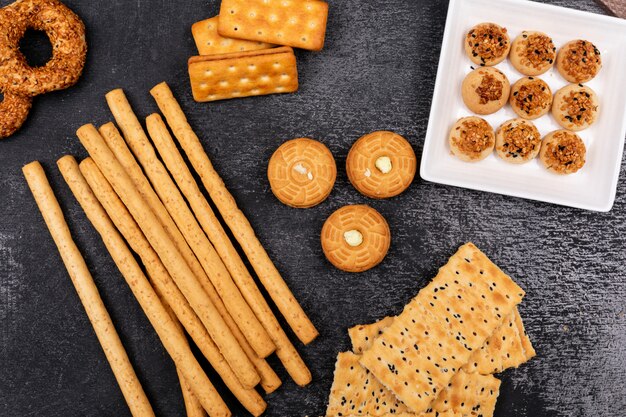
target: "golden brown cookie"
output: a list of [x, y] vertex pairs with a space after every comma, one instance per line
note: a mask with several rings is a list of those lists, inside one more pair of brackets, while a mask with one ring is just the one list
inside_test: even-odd
[[464, 42], [465, 50], [469, 58], [476, 64], [483, 66], [492, 66], [498, 64], [506, 58], [510, 49], [510, 40], [506, 29], [494, 23], [480, 23], [472, 28], [467, 34]]
[[495, 145], [495, 135], [493, 129], [488, 122], [480, 117], [472, 116], [459, 119], [453, 126], [449, 135], [449, 143], [452, 153], [460, 159], [467, 162], [476, 162], [485, 158], [491, 154]]
[[495, 68], [485, 68], [481, 67], [476, 69], [468, 74], [465, 78], [462, 84], [462, 98], [469, 110], [477, 114], [484, 115], [493, 113], [501, 109], [506, 103], [509, 97], [510, 89], [510, 85], [506, 76], [499, 70]]
[[380, 263], [388, 252], [391, 240], [391, 236], [388, 224], [382, 215], [374, 209], [366, 205], [347, 205], [334, 212], [325, 222], [321, 232], [321, 242], [323, 251], [327, 259], [336, 267], [347, 272], [362, 272], [372, 268]]
[[507, 121], [500, 126], [496, 132], [496, 143], [495, 147], [497, 155], [505, 161], [514, 164], [521, 164], [529, 161], [537, 156], [540, 150], [541, 144], [541, 136], [538, 130], [532, 122], [520, 118]]
[[553, 66], [556, 59], [556, 48], [551, 38], [543, 32], [535, 31], [523, 31], [513, 42], [511, 46], [510, 57], [511, 64], [520, 72], [525, 75], [531, 76], [543, 74]]
[[350, 150], [346, 162], [346, 169], [350, 182], [359, 192], [369, 197], [379, 199], [392, 197], [401, 193], [409, 187], [416, 173], [416, 156], [411, 146], [406, 139], [395, 133], [388, 131], [376, 131], [362, 137], [356, 141]]
[[552, 114], [555, 119], [563, 128], [575, 131], [579, 131], [587, 128], [594, 123], [597, 118], [599, 107], [598, 98], [595, 92], [590, 88], [581, 84], [571, 84], [562, 88], [555, 93], [552, 109]]
[[580, 137], [575, 133], [565, 130], [559, 130], [549, 133], [544, 139], [541, 148], [539, 156], [541, 162], [549, 171], [562, 175], [575, 173], [585, 165], [586, 152], [586, 148]]
[[283, 143], [274, 153], [270, 159], [268, 166], [268, 177], [272, 191], [277, 198], [286, 205], [298, 208], [306, 208], [314, 206], [325, 200], [330, 193], [335, 182], [337, 173], [335, 161], [329, 149], [322, 143], [312, 139], [304, 138], [297, 138]]
[[548, 113], [552, 105], [553, 98], [551, 90], [547, 83], [539, 78], [533, 77], [524, 77], [515, 82], [511, 89], [510, 100], [511, 106], [515, 113], [520, 117], [531, 120], [538, 118]]
[[584, 83], [594, 78], [600, 70], [602, 65], [601, 56], [600, 52], [594, 44], [585, 40], [574, 40], [567, 43], [561, 47], [557, 56], [556, 67], [561, 75], [568, 81], [572, 83]]

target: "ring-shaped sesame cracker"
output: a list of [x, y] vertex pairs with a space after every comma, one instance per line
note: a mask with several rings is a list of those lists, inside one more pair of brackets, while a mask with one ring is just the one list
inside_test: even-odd
[[[82, 72], [85, 62], [87, 49], [84, 24], [78, 16], [58, 0], [20, 0], [2, 9], [0, 15], [0, 86], [3, 91], [29, 97], [69, 87], [77, 82]], [[52, 46], [52, 57], [45, 65], [38, 67], [31, 67], [19, 49], [19, 43], [28, 28], [46, 33]]]
[[32, 98], [15, 94], [11, 92], [2, 92], [3, 97], [0, 103], [0, 139], [10, 136], [21, 127], [27, 118], [32, 105]]

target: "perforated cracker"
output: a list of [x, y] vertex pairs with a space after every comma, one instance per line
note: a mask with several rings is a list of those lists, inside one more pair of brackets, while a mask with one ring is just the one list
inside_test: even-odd
[[532, 358], [536, 355], [536, 351], [533, 347], [529, 337], [526, 332], [521, 316], [518, 312], [515, 318], [515, 323], [518, 329], [518, 333], [520, 334], [522, 346], [524, 354], [526, 361], [530, 360]]
[[523, 297], [524, 291], [517, 285], [472, 244], [468, 243], [460, 248], [441, 269], [433, 281], [426, 287], [406, 306], [404, 310], [363, 355], [359, 362], [368, 369], [410, 409], [415, 412], [424, 412], [447, 385], [455, 374], [485, 342], [506, 319]]
[[[476, 372], [486, 375], [500, 372], [512, 367], [517, 368], [535, 355], [534, 350], [528, 336], [524, 334], [523, 323], [516, 307], [505, 323], [501, 326], [490, 336], [482, 347], [471, 356], [469, 361], [461, 368], [469, 373]], [[381, 335], [383, 329], [390, 326], [393, 321], [394, 317], [386, 317], [379, 321], [371, 324], [353, 326], [348, 330], [353, 348], [353, 352], [360, 354], [369, 348], [377, 337]], [[522, 334], [518, 330], [521, 324]]]
[[251, 41], [225, 37], [219, 35], [217, 28], [218, 28], [219, 15], [214, 17], [194, 23], [191, 28], [192, 35], [198, 50], [199, 55], [209, 55], [258, 50], [274, 47], [275, 45], [268, 43], [256, 41]]
[[196, 101], [201, 102], [260, 95], [295, 92], [298, 88], [298, 77], [295, 57], [290, 46], [270, 49], [206, 56], [197, 56], [189, 59], [188, 67], [193, 95]]
[[362, 325], [358, 325], [348, 329], [348, 331], [350, 338], [353, 352], [357, 354], [361, 354], [368, 349], [376, 338], [382, 334], [382, 330], [391, 325], [395, 317], [386, 317], [374, 323]]
[[522, 339], [519, 333], [515, 320], [519, 315], [516, 308], [505, 321], [493, 334], [478, 351], [474, 352], [469, 361], [462, 369], [469, 373], [473, 372], [477, 372], [484, 375], [494, 373], [498, 373], [504, 370], [512, 367], [516, 368], [527, 361], [522, 344]]
[[265, 42], [301, 48], [311, 50], [321, 50], [324, 42], [328, 12], [328, 4], [322, 1], [314, 0], [223, 0], [221, 4], [218, 30], [220, 35], [228, 37]]
[[368, 371], [359, 364], [359, 356], [351, 352], [345, 352], [338, 355], [332, 387], [326, 416], [344, 417], [348, 416], [369, 417], [401, 416], [406, 417], [440, 417], [444, 416], [473, 417], [480, 415], [484, 417], [492, 416], [500, 382], [492, 376], [484, 376], [476, 374], [467, 374], [461, 371], [450, 383], [448, 387], [442, 392], [441, 399], [432, 409], [420, 414], [416, 414], [410, 411]]
[[496, 403], [499, 394], [500, 380], [491, 375], [470, 374], [464, 371], [460, 371], [455, 375], [447, 386], [432, 404], [428, 411], [442, 412], [451, 410], [465, 416], [472, 416], [493, 417]]

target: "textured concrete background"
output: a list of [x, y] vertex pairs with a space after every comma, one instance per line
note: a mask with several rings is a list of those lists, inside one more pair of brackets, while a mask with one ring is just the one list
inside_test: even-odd
[[[115, 87], [123, 87], [141, 117], [157, 109], [147, 90], [162, 80], [169, 82], [222, 176], [254, 226], [266, 248], [321, 333], [319, 339], [307, 347], [298, 346], [314, 374], [314, 382], [307, 388], [297, 388], [277, 365], [285, 385], [269, 398], [268, 416], [300, 417], [324, 414], [336, 353], [348, 349], [347, 327], [399, 312], [463, 241], [473, 241], [528, 291], [521, 311], [539, 356], [530, 363], [505, 373], [496, 416], [619, 416], [626, 410], [626, 266], [626, 182], [622, 171], [614, 208], [609, 214], [599, 214], [495, 195], [425, 183], [417, 179], [407, 193], [388, 201], [371, 201], [358, 194], [348, 183], [343, 167], [349, 146], [362, 134], [378, 129], [392, 129], [407, 137], [420, 155], [423, 143], [447, 7], [446, 0], [332, 1], [326, 48], [320, 53], [298, 52], [301, 88], [297, 94], [198, 104], [191, 100], [185, 62], [194, 52], [189, 25], [218, 11], [217, 1], [114, 0], [101, 2], [66, 0], [87, 22], [90, 50], [86, 72], [77, 87], [38, 98], [26, 126], [18, 134], [0, 144], [0, 416], [125, 416], [129, 413], [68, 276], [20, 172], [21, 166], [37, 158], [44, 164], [78, 244], [86, 258], [130, 356], [158, 415], [179, 416], [184, 412], [174, 368], [118, 271], [57, 171], [55, 161], [64, 154], [87, 156], [73, 133], [83, 122], [104, 123], [111, 119], [103, 95]], [[281, 142], [301, 135], [320, 139], [330, 147], [340, 167], [336, 186], [328, 201], [315, 208], [300, 211], [283, 206], [271, 195], [265, 173], [268, 157]], [[317, 238], [324, 220], [332, 211], [347, 203], [369, 203], [384, 214], [390, 223], [394, 238], [388, 257], [378, 268], [356, 276], [340, 272], [325, 261]], [[603, 13], [592, 1], [559, 0], [550, 3]], [[246, 415], [228, 395], [234, 415]]]

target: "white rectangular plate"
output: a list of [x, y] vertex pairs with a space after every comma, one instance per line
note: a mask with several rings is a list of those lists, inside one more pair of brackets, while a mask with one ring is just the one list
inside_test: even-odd
[[[491, 192], [597, 211], [609, 211], [613, 205], [620, 168], [626, 128], [626, 20], [523, 0], [451, 0], [449, 7], [433, 98], [419, 174], [425, 180], [450, 185]], [[537, 159], [522, 165], [508, 164], [494, 154], [484, 160], [473, 163], [463, 162], [451, 155], [448, 140], [449, 129], [460, 118], [474, 114], [465, 107], [461, 97], [461, 83], [474, 65], [465, 54], [463, 46], [464, 37], [471, 27], [482, 22], [493, 22], [507, 28], [511, 41], [524, 30], [540, 30], [552, 37], [557, 49], [569, 40], [585, 39], [594, 43], [601, 52], [603, 67], [597, 76], [587, 84], [599, 95], [600, 109], [596, 123], [589, 128], [578, 133], [587, 147], [587, 161], [584, 167], [575, 174], [563, 176], [548, 172]], [[493, 115], [483, 116], [495, 129], [507, 120], [517, 117], [508, 104]], [[567, 84], [554, 67], [539, 77], [549, 84], [553, 93]], [[543, 136], [560, 127], [549, 113], [533, 121]], [[511, 85], [523, 76], [507, 60], [495, 66], [507, 75]]]

